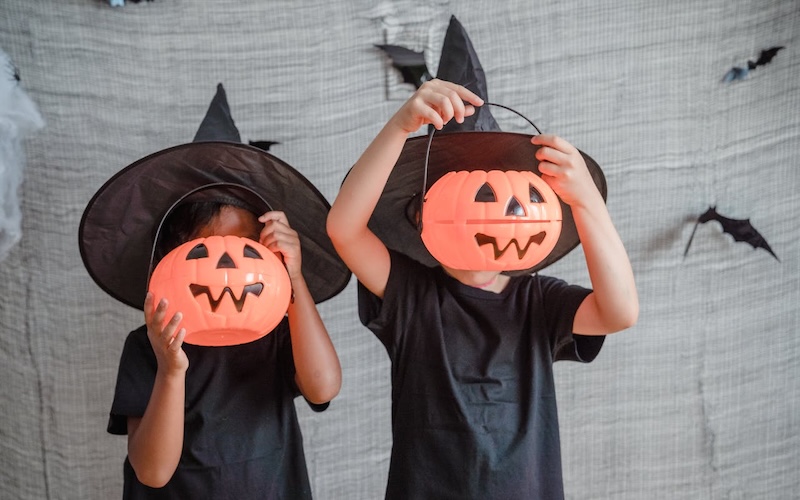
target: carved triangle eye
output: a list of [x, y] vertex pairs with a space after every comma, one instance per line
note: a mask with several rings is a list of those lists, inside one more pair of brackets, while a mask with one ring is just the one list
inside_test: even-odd
[[508, 216], [525, 216], [525, 211], [519, 202], [516, 197], [512, 197], [509, 202], [506, 208], [505, 215]]
[[484, 183], [480, 188], [477, 193], [474, 201], [479, 202], [496, 202], [496, 195], [491, 187], [488, 183]]
[[263, 260], [263, 259], [261, 255], [256, 249], [249, 245], [245, 245], [244, 247], [243, 254], [244, 257]]
[[541, 203], [545, 202], [543, 197], [537, 189], [531, 184], [529, 186], [530, 201], [534, 203]]
[[220, 258], [217, 265], [217, 269], [227, 268], [236, 269], [237, 267], [233, 260], [226, 251]]
[[191, 260], [196, 259], [205, 258], [209, 257], [207, 248], [202, 242], [193, 248], [187, 255], [186, 260]]

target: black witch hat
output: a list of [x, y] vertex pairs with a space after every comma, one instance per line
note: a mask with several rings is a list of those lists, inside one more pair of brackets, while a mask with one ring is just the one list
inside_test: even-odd
[[302, 251], [302, 271], [314, 301], [318, 303], [337, 295], [348, 284], [350, 272], [335, 252], [325, 230], [325, 222], [330, 205], [319, 191], [299, 172], [283, 161], [261, 149], [240, 142], [239, 133], [231, 116], [223, 86], [220, 84], [193, 142], [162, 150], [139, 160], [121, 170], [105, 183], [90, 200], [82, 216], [79, 231], [79, 246], [84, 265], [95, 282], [106, 292], [127, 305], [142, 309], [146, 292], [158, 230], [165, 217], [180, 203], [191, 201], [218, 201], [247, 208], [259, 215], [271, 209], [285, 212], [291, 226], [299, 235]]
[[[429, 266], [438, 265], [421, 240], [417, 217], [424, 193], [441, 177], [448, 172], [462, 170], [484, 170], [488, 164], [492, 170], [511, 171], [532, 171], [539, 176], [538, 163], [535, 154], [539, 147], [530, 142], [532, 135], [501, 131], [490, 111], [485, 74], [467, 33], [459, 21], [453, 16], [448, 27], [437, 72], [437, 78], [462, 85], [481, 97], [487, 104], [477, 108], [475, 113], [460, 124], [452, 120], [432, 137], [421, 136], [408, 139], [392, 172], [370, 220], [369, 227], [387, 246]], [[527, 274], [544, 268], [562, 258], [580, 243], [570, 207], [562, 201], [562, 225], [560, 237], [551, 253], [539, 263], [530, 269], [509, 272], [509, 274]], [[607, 193], [607, 185], [601, 168], [591, 157], [580, 151], [598, 189], [605, 200]]]

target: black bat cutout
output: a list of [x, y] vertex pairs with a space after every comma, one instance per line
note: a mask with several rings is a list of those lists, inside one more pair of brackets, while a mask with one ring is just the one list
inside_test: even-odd
[[762, 248], [769, 252], [776, 260], [780, 261], [767, 242], [759, 232], [754, 228], [749, 219], [733, 219], [722, 216], [716, 211], [716, 207], [712, 206], [698, 218], [684, 252], [684, 259], [687, 254], [699, 224], [711, 221], [716, 221], [720, 223], [724, 232], [732, 235], [735, 241], [743, 241], [748, 243], [755, 249]]
[[740, 66], [736, 66], [730, 69], [725, 75], [722, 80], [725, 84], [731, 82], [738, 80], [742, 80], [747, 77], [750, 71], [755, 69], [760, 66], [764, 66], [772, 61], [779, 51], [785, 48], [784, 46], [776, 46], [761, 51], [758, 58], [754, 61], [749, 59], [744, 67]]
[[280, 142], [270, 141], [248, 141], [250, 145], [258, 148], [263, 150], [264, 151], [268, 152], [271, 146], [275, 145], [280, 144]]
[[374, 45], [388, 55], [394, 67], [399, 70], [403, 78], [404, 83], [409, 83], [418, 88], [426, 81], [432, 79], [425, 62], [424, 52], [417, 52], [402, 46], [392, 45]]
[[759, 66], [767, 65], [777, 54], [780, 50], [786, 48], [783, 46], [777, 46], [764, 50], [762, 50], [758, 59], [754, 62], [748, 59], [748, 68], [752, 70]]

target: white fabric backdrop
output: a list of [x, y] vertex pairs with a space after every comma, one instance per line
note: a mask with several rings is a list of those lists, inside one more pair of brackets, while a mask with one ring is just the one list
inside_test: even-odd
[[22, 143], [24, 138], [44, 126], [42, 119], [36, 107], [18, 83], [18, 73], [7, 54], [0, 49], [0, 261], [4, 260], [10, 249], [21, 239], [21, 212], [19, 194], [25, 164], [25, 160]]
[[[624, 1], [604, 2], [498, 2], [429, 0], [293, 2], [159, 0], [115, 8], [100, 0], [0, 0], [0, 46], [19, 68], [22, 87], [36, 103], [47, 126], [25, 141], [27, 159], [22, 190], [22, 239], [0, 265], [0, 498], [108, 499], [120, 497], [125, 439], [104, 432], [124, 336], [141, 322], [140, 314], [105, 295], [88, 277], [78, 254], [77, 229], [83, 208], [97, 188], [116, 171], [150, 152], [191, 140], [219, 81], [225, 84], [233, 116], [244, 138], [280, 141], [271, 151], [304, 173], [332, 202], [343, 175], [409, 92], [373, 45], [388, 42], [426, 50], [433, 73], [449, 17], [454, 13], [468, 30], [487, 73], [490, 98], [527, 114], [541, 129], [562, 135], [599, 161], [609, 181], [609, 207], [633, 261], [643, 309], [637, 327], [609, 338], [597, 361], [589, 365], [561, 364], [557, 368], [566, 493], [574, 499], [788, 499], [800, 492], [800, 321], [799, 168], [800, 138], [800, 4], [795, 0]], [[313, 488], [318, 499], [382, 499], [390, 448], [389, 365], [381, 344], [358, 322], [353, 283], [321, 309], [343, 364], [344, 386], [328, 411], [316, 416], [299, 404]], [[682, 256], [696, 217], [712, 205], [729, 217], [750, 218], [781, 260], [732, 240], [715, 222], [699, 226], [688, 256]], [[754, 70], [746, 80], [725, 85], [720, 81], [729, 68], [774, 45], [786, 46], [769, 65]], [[579, 249], [546, 272], [589, 285]], [[522, 128], [514, 119], [492, 111], [505, 129]]]

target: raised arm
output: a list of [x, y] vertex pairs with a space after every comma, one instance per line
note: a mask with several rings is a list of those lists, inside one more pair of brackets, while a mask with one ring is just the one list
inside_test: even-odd
[[173, 475], [178, 465], [182, 452], [184, 432], [185, 377], [188, 366], [188, 359], [182, 348], [185, 329], [175, 332], [181, 318], [180, 313], [176, 313], [170, 321], [162, 327], [168, 303], [162, 299], [154, 309], [154, 297], [148, 292], [145, 301], [144, 308], [149, 340], [154, 351], [158, 365], [154, 386], [144, 414], [141, 418], [128, 417], [128, 457], [139, 481], [148, 486], [157, 488], [165, 485]]
[[267, 212], [258, 219], [265, 224], [261, 234], [261, 244], [282, 256], [292, 284], [293, 300], [288, 309], [288, 313], [294, 363], [296, 372], [295, 380], [301, 392], [308, 401], [317, 404], [329, 402], [337, 395], [341, 387], [341, 369], [338, 356], [319, 314], [301, 271], [301, 250], [299, 236], [289, 225], [287, 218], [283, 212]]
[[593, 291], [583, 302], [575, 314], [573, 332], [588, 335], [603, 335], [626, 329], [637, 322], [639, 310], [639, 302], [632, 269], [625, 249], [603, 200], [593, 181], [580, 152], [564, 139], [553, 135], [537, 135], [532, 140], [533, 144], [543, 146], [535, 153], [540, 162], [539, 167], [544, 179], [571, 209], [585, 256]]
[[327, 231], [338, 253], [360, 282], [376, 295], [382, 298], [389, 275], [390, 265], [389, 255], [385, 245], [366, 226], [409, 134], [430, 123], [439, 130], [452, 118], [461, 123], [465, 117], [474, 114], [474, 107], [484, 104], [479, 97], [462, 86], [439, 80], [431, 80], [423, 84], [386, 124], [360, 157], [347, 176], [328, 215]]

